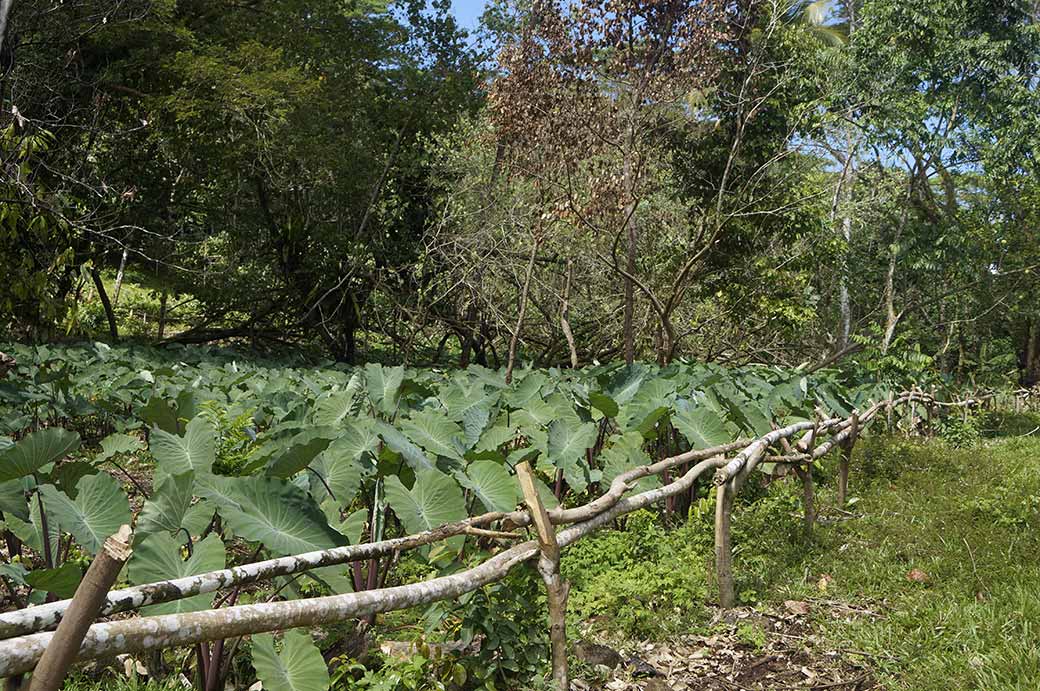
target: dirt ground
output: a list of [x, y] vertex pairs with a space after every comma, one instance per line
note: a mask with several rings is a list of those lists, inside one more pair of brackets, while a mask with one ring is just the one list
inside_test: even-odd
[[858, 651], [834, 649], [813, 633], [809, 620], [814, 610], [825, 609], [833, 616], [873, 616], [869, 610], [857, 610], [838, 603], [825, 601], [788, 601], [781, 609], [767, 612], [739, 609], [717, 614], [710, 628], [715, 634], [708, 636], [694, 635], [682, 636], [658, 643], [632, 643], [615, 649], [589, 642], [578, 644], [579, 656], [584, 658], [584, 665], [576, 673], [572, 686], [578, 691], [597, 689], [620, 691], [862, 691], [881, 689], [870, 670], [871, 656]]

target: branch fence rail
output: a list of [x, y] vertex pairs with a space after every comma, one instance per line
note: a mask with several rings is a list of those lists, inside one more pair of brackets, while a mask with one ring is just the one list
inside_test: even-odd
[[[944, 403], [931, 394], [915, 389], [873, 404], [844, 418], [822, 416], [776, 429], [756, 439], [742, 439], [708, 449], [688, 451], [616, 476], [606, 493], [580, 507], [546, 510], [534, 492], [524, 492], [526, 510], [486, 513], [409, 536], [260, 561], [204, 574], [113, 590], [100, 601], [95, 618], [317, 569], [395, 555], [464, 534], [521, 541], [469, 569], [421, 582], [301, 600], [264, 602], [202, 611], [95, 622], [72, 640], [76, 662], [192, 645], [248, 635], [338, 622], [456, 598], [506, 577], [512, 569], [536, 559], [549, 595], [553, 676], [558, 688], [567, 688], [564, 624], [567, 590], [559, 575], [560, 550], [607, 525], [618, 517], [690, 491], [698, 480], [711, 472], [716, 490], [715, 533], [715, 565], [719, 604], [726, 609], [736, 604], [732, 566], [731, 522], [734, 500], [750, 475], [763, 461], [790, 467], [803, 482], [806, 529], [811, 531], [815, 521], [813, 463], [836, 448], [840, 449], [837, 497], [840, 505], [846, 500], [852, 448], [861, 433], [884, 411], [891, 431], [896, 407], [910, 406], [911, 432], [920, 425], [931, 432], [943, 411], [967, 410], [980, 404], [979, 397]], [[69, 637], [62, 635], [62, 621], [79, 597], [0, 614], [0, 678], [31, 673], [51, 645]], [[626, 497], [638, 480], [651, 476], [664, 476], [664, 485]], [[527, 539], [523, 529], [536, 527], [538, 539]], [[530, 469], [517, 468], [521, 486]], [[681, 474], [671, 478], [668, 471], [682, 466]]]

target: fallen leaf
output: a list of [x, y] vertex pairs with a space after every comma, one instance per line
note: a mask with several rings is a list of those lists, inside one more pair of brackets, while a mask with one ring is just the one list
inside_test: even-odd
[[833, 580], [832, 576], [828, 574], [822, 574], [819, 579], [817, 583], [818, 589], [822, 592], [826, 592], [830, 584]]
[[929, 575], [925, 572], [916, 568], [908, 572], [906, 575], [907, 580], [919, 583], [928, 583], [930, 579]]
[[809, 603], [802, 601], [787, 600], [783, 603], [786, 610], [792, 614], [797, 615], [805, 615], [809, 614], [811, 607]]

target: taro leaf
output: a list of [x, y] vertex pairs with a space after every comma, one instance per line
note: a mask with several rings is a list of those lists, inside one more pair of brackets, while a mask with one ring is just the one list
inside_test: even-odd
[[143, 449], [143, 444], [137, 437], [121, 433], [114, 433], [105, 437], [101, 442], [102, 451], [94, 458], [94, 463], [100, 463], [116, 455], [133, 453]]
[[198, 413], [199, 408], [196, 404], [195, 395], [192, 389], [183, 389], [177, 396], [175, 401], [176, 407], [176, 416], [178, 420], [178, 425], [177, 432], [180, 433], [184, 428], [180, 420], [192, 420]]
[[441, 412], [428, 409], [413, 413], [410, 417], [402, 421], [400, 425], [403, 431], [411, 441], [431, 453], [462, 462], [462, 431], [458, 425], [450, 420]]
[[330, 682], [327, 665], [319, 649], [312, 641], [309, 633], [298, 630], [290, 630], [283, 637], [281, 652], [276, 652], [274, 639], [271, 634], [252, 635], [251, 652], [252, 662], [258, 678], [262, 684], [264, 691], [325, 691], [329, 688]]
[[25, 577], [25, 583], [36, 589], [45, 591], [53, 594], [59, 598], [66, 599], [73, 596], [83, 576], [83, 572], [76, 563], [70, 561], [57, 568], [30, 571]]
[[613, 400], [620, 406], [628, 402], [635, 396], [647, 375], [645, 369], [639, 365], [628, 365], [618, 371], [612, 378], [609, 393]]
[[359, 374], [355, 373], [349, 381], [345, 390], [332, 392], [328, 397], [320, 399], [315, 405], [313, 418], [316, 425], [321, 426], [337, 427], [351, 415], [361, 382]]
[[160, 429], [153, 429], [150, 439], [150, 450], [156, 460], [159, 471], [169, 475], [194, 472], [197, 478], [210, 474], [215, 458], [216, 431], [211, 421], [203, 417], [196, 417], [187, 424], [183, 438]]
[[169, 434], [178, 434], [178, 414], [169, 403], [161, 397], [153, 396], [140, 411], [139, 416], [146, 424], [160, 429]]
[[716, 412], [705, 406], [698, 407], [682, 411], [673, 416], [673, 424], [679, 432], [683, 434], [693, 449], [706, 449], [727, 443], [732, 440], [727, 431], [723, 420]]
[[191, 506], [193, 497], [194, 473], [190, 472], [164, 476], [160, 481], [151, 498], [145, 502], [137, 521], [136, 532], [142, 536], [158, 532], [176, 533], [180, 531]]
[[401, 455], [412, 469], [417, 471], [421, 469], [435, 469], [434, 461], [427, 457], [423, 450], [410, 441], [405, 435], [387, 423], [380, 421], [375, 424], [375, 429], [384, 441], [389, 449]]
[[0, 483], [33, 474], [42, 467], [62, 458], [79, 447], [80, 438], [77, 433], [54, 427], [28, 434], [12, 446], [0, 453]]
[[385, 489], [387, 500], [408, 533], [413, 534], [429, 530], [444, 524], [465, 518], [467, 514], [463, 494], [457, 482], [434, 468], [417, 472], [415, 483], [411, 490], [407, 489], [397, 476], [392, 475], [385, 478]]
[[12, 582], [19, 585], [24, 585], [26, 576], [30, 573], [22, 564], [18, 563], [6, 564], [0, 562], [0, 578], [4, 579], [9, 582]]
[[106, 473], [99, 473], [82, 478], [76, 487], [77, 495], [74, 501], [52, 485], [41, 486], [47, 517], [55, 517], [64, 531], [71, 533], [81, 547], [96, 555], [106, 539], [116, 533], [121, 526], [132, 522], [128, 498], [116, 480]]
[[504, 419], [500, 418], [500, 421], [484, 430], [477, 445], [473, 448], [476, 452], [497, 450], [498, 448], [514, 439], [515, 435], [514, 429], [505, 424]]
[[375, 363], [369, 363], [365, 368], [365, 376], [368, 395], [374, 406], [385, 414], [390, 415], [395, 412], [398, 394], [404, 378], [404, 370], [403, 366], [387, 368]]
[[251, 541], [260, 542], [273, 552], [288, 555], [327, 549], [345, 544], [343, 537], [329, 526], [323, 514], [308, 494], [291, 483], [275, 478], [256, 476], [235, 480], [231, 493], [237, 501], [237, 506], [221, 506], [220, 511], [236, 535]]
[[101, 472], [92, 464], [80, 461], [75, 461], [68, 463], [60, 463], [49, 475], [50, 479], [54, 485], [67, 494], [70, 498], [75, 499], [77, 495], [76, 487], [81, 479], [86, 476]]
[[267, 473], [272, 476], [283, 478], [289, 478], [305, 468], [321, 453], [329, 446], [330, 440], [326, 437], [306, 432], [295, 437], [291, 445], [283, 452], [277, 455], [276, 459], [267, 466]]
[[493, 461], [479, 460], [470, 464], [466, 469], [465, 473], [459, 472], [455, 476], [462, 485], [473, 492], [488, 511], [492, 512], [496, 511], [507, 512], [515, 509], [518, 501], [518, 488], [517, 483], [504, 465]]
[[[34, 493], [29, 502], [30, 520], [26, 523], [12, 516], [6, 516], [7, 527], [24, 543], [41, 555], [44, 553], [43, 524], [40, 514], [39, 506], [40, 502], [38, 494]], [[56, 516], [47, 514], [47, 533], [49, 541], [52, 563], [56, 563], [62, 528]]]
[[[186, 559], [182, 558], [182, 541], [164, 532], [148, 535], [135, 545], [129, 566], [128, 578], [131, 584], [138, 585], [197, 575], [222, 569], [225, 565], [225, 548], [219, 536], [213, 534], [193, 544], [191, 555]], [[174, 614], [206, 610], [212, 606], [215, 594], [209, 593], [149, 606], [142, 609], [142, 613], [149, 615]]]
[[462, 423], [465, 439], [465, 445], [467, 449], [472, 449], [480, 439], [487, 426], [490, 419], [490, 410], [488, 406], [483, 405], [475, 405], [465, 410], [462, 416]]
[[363, 476], [370, 470], [371, 466], [365, 465], [356, 439], [351, 437], [342, 437], [331, 443], [320, 456], [316, 468], [330, 488], [339, 506], [349, 506], [357, 493]]
[[[630, 470], [650, 464], [650, 459], [643, 447], [645, 441], [642, 435], [637, 432], [628, 432], [622, 435], [616, 435], [609, 440], [609, 444], [600, 457], [603, 464], [603, 477], [606, 482], [610, 483], [619, 475]], [[636, 487], [639, 492], [645, 491], [660, 486], [659, 480], [655, 476], [641, 479], [637, 482]]]
[[617, 403], [608, 395], [602, 392], [597, 391], [589, 392], [588, 399], [590, 404], [608, 418], [614, 418], [618, 415], [619, 407]]
[[662, 419], [667, 417], [670, 412], [669, 408], [661, 406], [652, 410], [637, 424], [635, 429], [646, 439], [653, 439], [657, 434], [658, 424]]
[[531, 400], [536, 398], [540, 399], [539, 393], [548, 380], [544, 372], [532, 371], [523, 375], [518, 381], [514, 381], [513, 389], [504, 393], [503, 398], [508, 405], [514, 408], [525, 408]]
[[367, 508], [358, 509], [348, 515], [345, 519], [341, 517], [341, 513], [336, 500], [328, 499], [320, 505], [322, 510], [331, 526], [338, 532], [347, 538], [349, 544], [360, 544], [368, 516]]
[[14, 516], [23, 521], [29, 521], [29, 510], [26, 498], [26, 482], [21, 478], [0, 483], [0, 510], [7, 516]]
[[539, 496], [544, 506], [548, 509], [554, 509], [559, 506], [559, 502], [554, 493], [541, 479], [535, 477], [534, 480], [535, 486]]
[[563, 467], [564, 463], [584, 460], [587, 450], [594, 445], [597, 434], [597, 426], [593, 423], [576, 423], [570, 420], [557, 420], [550, 425], [548, 433], [548, 460], [558, 467]]

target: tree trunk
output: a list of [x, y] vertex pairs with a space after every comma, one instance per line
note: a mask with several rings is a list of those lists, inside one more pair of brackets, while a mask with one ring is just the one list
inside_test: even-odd
[[1020, 373], [1020, 382], [1023, 386], [1031, 387], [1040, 383], [1040, 318], [1035, 318], [1028, 324]]
[[120, 262], [115, 281], [112, 302], [114, 306], [118, 304], [125, 271], [125, 266], [128, 254], [128, 250], [124, 248], [122, 253]]
[[520, 297], [518, 315], [516, 325], [510, 340], [505, 380], [506, 385], [511, 384], [519, 339], [525, 315], [530, 287], [534, 269], [536, 257], [540, 242], [536, 239], [533, 244]]
[[623, 165], [623, 180], [625, 193], [628, 198], [625, 208], [624, 227], [626, 242], [626, 255], [624, 284], [623, 349], [626, 364], [632, 364], [635, 359], [635, 335], [634, 331], [635, 285], [633, 278], [636, 274], [637, 266], [637, 248], [638, 234], [636, 212], [638, 203], [635, 197], [635, 162], [633, 161], [634, 133], [630, 130]]
[[109, 328], [110, 337], [113, 342], [117, 342], [119, 338], [117, 324], [112, 304], [106, 291], [99, 272], [96, 268], [92, 268], [90, 272], [93, 281], [103, 306], [106, 316]]
[[168, 296], [168, 291], [164, 286], [160, 300], [160, 309], [157, 334], [157, 340], [161, 341], [164, 337], [164, 333], [166, 324]]
[[574, 336], [569, 320], [569, 302], [570, 292], [573, 274], [573, 259], [567, 259], [567, 270], [561, 304], [560, 317], [561, 327], [568, 345], [571, 367], [577, 370], [578, 366], [578, 358]]

